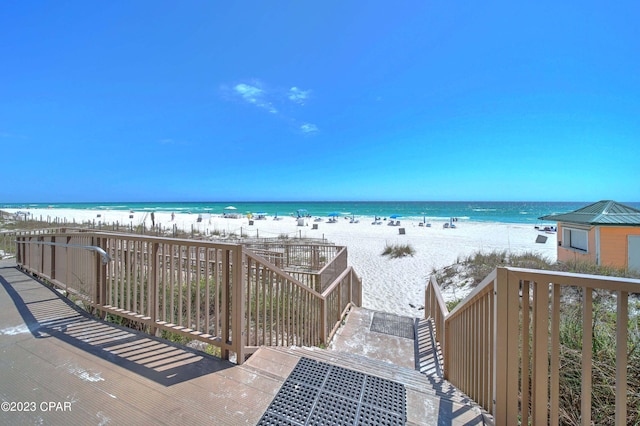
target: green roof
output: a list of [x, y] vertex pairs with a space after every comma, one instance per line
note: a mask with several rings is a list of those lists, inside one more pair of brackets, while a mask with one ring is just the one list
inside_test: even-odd
[[553, 214], [541, 217], [538, 219], [560, 222], [566, 222], [578, 224], [601, 225], [617, 225], [640, 226], [640, 210], [625, 205], [611, 200], [604, 200], [592, 204], [572, 212], [560, 214]]

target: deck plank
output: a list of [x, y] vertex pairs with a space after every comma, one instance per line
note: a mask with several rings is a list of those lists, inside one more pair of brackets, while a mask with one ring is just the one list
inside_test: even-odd
[[[0, 412], [0, 424], [184, 424], [256, 424], [283, 383], [276, 376], [264, 375], [202, 353], [92, 318], [69, 303], [56, 292], [3, 261], [0, 265], [0, 341], [0, 398], [4, 401], [35, 402], [37, 406], [34, 412]], [[58, 412], [42, 411], [39, 404], [50, 401], [70, 404], [70, 410]]]

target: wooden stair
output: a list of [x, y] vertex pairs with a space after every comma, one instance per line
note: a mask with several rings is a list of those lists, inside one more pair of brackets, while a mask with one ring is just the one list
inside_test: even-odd
[[[426, 425], [476, 425], [493, 424], [493, 418], [466, 395], [442, 378], [441, 357], [434, 336], [431, 320], [397, 316], [356, 307], [350, 311], [344, 324], [338, 331], [327, 349], [315, 347], [262, 347], [248, 359], [242, 367], [254, 370], [256, 375], [272, 377], [284, 383], [296, 368], [293, 376], [311, 380], [308, 384], [320, 388], [323, 384], [314, 382], [312, 371], [299, 375], [298, 364], [302, 358], [347, 369], [369, 377], [374, 377], [403, 385], [405, 394], [405, 419], [400, 424], [394, 421], [389, 424]], [[290, 402], [278, 400], [278, 407], [286, 407], [288, 403], [295, 404], [294, 399]], [[409, 333], [405, 326], [413, 323], [413, 333]], [[350, 424], [342, 418], [340, 424]], [[387, 424], [383, 419], [379, 424]]]
[[444, 380], [428, 376], [412, 369], [395, 365], [350, 353], [317, 348], [297, 347], [285, 348], [261, 347], [242, 367], [253, 369], [257, 374], [285, 379], [299, 358], [307, 358], [389, 380], [403, 384], [406, 390], [406, 401], [407, 425], [480, 425], [491, 424], [491, 419], [472, 401]]

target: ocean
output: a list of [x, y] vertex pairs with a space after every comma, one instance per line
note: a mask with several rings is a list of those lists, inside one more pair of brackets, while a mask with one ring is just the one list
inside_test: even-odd
[[[452, 217], [462, 221], [537, 224], [541, 222], [538, 218], [545, 215], [569, 212], [586, 206], [592, 202], [465, 202], [461, 201], [449, 202], [392, 201], [316, 202], [299, 202], [139, 202], [87, 203], [46, 203], [0, 204], [0, 208], [22, 209], [37, 208], [105, 210], [146, 211], [204, 214], [222, 214], [229, 205], [235, 207], [235, 212], [242, 214], [263, 212], [270, 216], [296, 216], [299, 212], [304, 215], [325, 217], [333, 213], [339, 216], [374, 217], [388, 218], [394, 215], [409, 220], [447, 220]], [[640, 202], [623, 202], [629, 206], [640, 209]]]

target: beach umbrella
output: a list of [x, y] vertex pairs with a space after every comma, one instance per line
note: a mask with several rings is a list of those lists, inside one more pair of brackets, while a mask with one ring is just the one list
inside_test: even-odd
[[334, 217], [339, 216], [339, 213], [335, 212], [332, 212], [327, 215], [330, 217]]
[[391, 219], [395, 219], [403, 217], [402, 215], [394, 214], [390, 216]]

